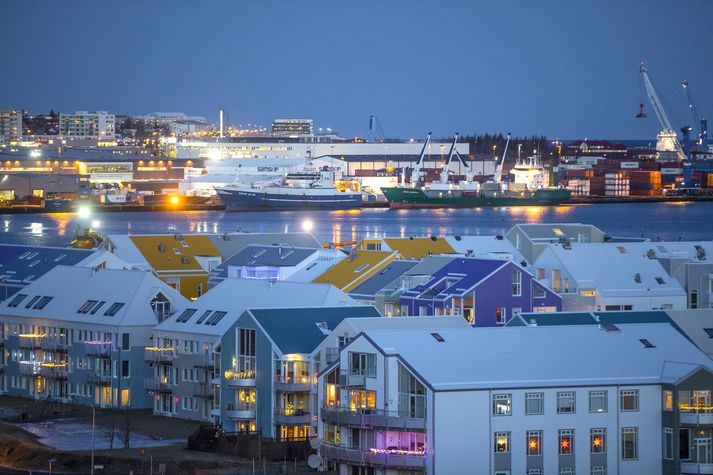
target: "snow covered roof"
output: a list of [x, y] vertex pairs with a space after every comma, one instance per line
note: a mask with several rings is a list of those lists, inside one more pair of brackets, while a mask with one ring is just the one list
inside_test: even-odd
[[517, 262], [521, 262], [525, 259], [517, 248], [508, 240], [491, 235], [484, 235], [482, 236], [447, 236], [446, 239], [456, 253], [465, 254], [472, 250], [473, 257], [484, 258], [511, 259]]
[[83, 267], [57, 266], [40, 278], [0, 304], [0, 314], [19, 317], [38, 318], [80, 323], [118, 326], [156, 325], [158, 321], [149, 302], [160, 293], [170, 301], [173, 310], [182, 310], [189, 302], [175, 290], [149, 272], [136, 270], [94, 269]]
[[[624, 384], [628, 385], [674, 383], [701, 366], [713, 371], [713, 362], [684, 336], [667, 323], [617, 325], [613, 332], [591, 325], [455, 329], [379, 331], [368, 330], [362, 333], [385, 354], [397, 356], [411, 368], [434, 390], [492, 389]], [[491, 361], [496, 356], [498, 364], [479, 364], [478, 362]]]
[[201, 297], [187, 305], [185, 311], [175, 314], [158, 325], [157, 330], [222, 336], [240, 316], [248, 309], [317, 306], [331, 306], [354, 305], [355, 301], [332, 285], [284, 281], [276, 281], [245, 279], [225, 279]]

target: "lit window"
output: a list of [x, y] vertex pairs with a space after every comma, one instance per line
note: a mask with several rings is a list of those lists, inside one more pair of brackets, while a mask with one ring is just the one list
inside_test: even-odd
[[528, 456], [538, 456], [542, 454], [542, 449], [541, 445], [542, 439], [542, 431], [527, 431], [527, 441], [526, 452]]
[[673, 409], [673, 395], [672, 391], [668, 390], [664, 390], [663, 393], [663, 409], [667, 411], [672, 411]]
[[606, 453], [606, 428], [594, 428], [590, 430], [590, 452], [594, 454], [599, 453]]
[[512, 398], [511, 394], [494, 394], [493, 397], [493, 415], [511, 415], [511, 408]]
[[544, 406], [544, 393], [525, 393], [525, 415], [534, 415], [543, 414]]
[[605, 413], [608, 409], [607, 396], [607, 391], [589, 391], [589, 412], [601, 413]]
[[510, 453], [510, 432], [496, 432], [494, 436], [494, 449], [495, 453]]
[[620, 407], [621, 411], [638, 411], [639, 390], [621, 390], [620, 395]]
[[576, 409], [575, 400], [575, 392], [557, 392], [557, 412], [561, 414], [564, 413], [575, 413]]
[[573, 436], [573, 430], [569, 429], [559, 430], [558, 436], [559, 442], [559, 455], [571, 455], [573, 452], [574, 439]]
[[507, 321], [507, 309], [504, 307], [498, 307], [496, 310], [496, 323], [499, 324], [505, 324]]
[[638, 460], [638, 428], [634, 427], [626, 427], [621, 429], [621, 446], [622, 460]]
[[513, 266], [512, 271], [512, 296], [521, 296], [522, 284], [522, 273], [518, 269]]

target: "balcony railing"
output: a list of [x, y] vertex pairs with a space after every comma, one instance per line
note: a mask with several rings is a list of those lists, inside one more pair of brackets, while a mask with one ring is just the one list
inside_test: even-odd
[[109, 374], [99, 374], [95, 372], [90, 372], [87, 376], [87, 381], [91, 384], [102, 386], [107, 386], [111, 385], [112, 376]]
[[227, 403], [225, 411], [226, 417], [237, 420], [255, 419], [256, 415], [256, 408], [255, 404], [241, 404]]
[[309, 392], [311, 387], [311, 383], [309, 375], [297, 376], [286, 376], [276, 375], [274, 383], [276, 391], [289, 392]]
[[250, 387], [255, 386], [255, 370], [242, 371], [228, 370], [224, 372], [223, 377], [227, 386], [232, 387]]
[[149, 391], [162, 392], [172, 392], [173, 388], [173, 384], [164, 379], [154, 378], [145, 378], [145, 389]]
[[173, 348], [169, 348], [147, 347], [145, 350], [145, 361], [150, 362], [162, 363], [166, 363], [171, 364], [175, 356]]
[[111, 343], [107, 342], [84, 342], [84, 351], [87, 356], [91, 356], [105, 358], [110, 358], [112, 351], [112, 347]]
[[392, 449], [353, 449], [325, 444], [322, 444], [320, 451], [321, 455], [330, 459], [351, 464], [356, 464], [381, 467], [386, 468], [397, 468], [415, 470], [425, 470], [426, 454], [415, 451]]
[[367, 377], [365, 372], [355, 372], [344, 370], [340, 371], [340, 385], [346, 387], [365, 387], [366, 383], [366, 377]]
[[300, 425], [309, 424], [311, 421], [311, 415], [308, 406], [300, 409], [290, 408], [277, 408], [274, 415], [275, 417], [275, 423], [279, 424], [296, 425]]
[[385, 428], [399, 430], [411, 430], [424, 431], [426, 428], [426, 422], [425, 417], [417, 417], [413, 414], [407, 412], [393, 411], [387, 411], [376, 409], [362, 409], [355, 411], [337, 406], [322, 406], [320, 413], [322, 420], [339, 425], [346, 425], [358, 427], [366, 427]]
[[713, 474], [713, 463], [701, 463], [689, 462], [681, 461], [681, 474]]
[[211, 383], [205, 382], [194, 382], [193, 385], [193, 396], [206, 399], [212, 399], [214, 396], [214, 387]]
[[19, 347], [25, 349], [41, 349], [42, 345], [42, 337], [22, 337], [22, 335], [19, 339]]
[[67, 379], [68, 375], [68, 368], [66, 364], [54, 364], [46, 365], [42, 364], [39, 369], [39, 374], [45, 378], [56, 379]]
[[69, 350], [69, 345], [66, 341], [62, 341], [58, 339], [49, 337], [44, 338], [40, 339], [40, 346], [43, 350], [53, 352], [61, 353], [65, 353]]

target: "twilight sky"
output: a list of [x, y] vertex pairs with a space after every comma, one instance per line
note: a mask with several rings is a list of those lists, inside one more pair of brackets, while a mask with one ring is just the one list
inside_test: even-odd
[[634, 119], [639, 104], [639, 62], [645, 60], [674, 127], [692, 123], [680, 81], [688, 78], [701, 115], [713, 117], [713, 0], [389, 0], [327, 1], [305, 0], [182, 0], [62, 1], [4, 0], [0, 14], [0, 40], [4, 46], [0, 76], [0, 107], [20, 107], [33, 113], [97, 109], [126, 114], [142, 114], [154, 111], [180, 111], [217, 120], [217, 107], [224, 103], [232, 122], [268, 125], [274, 117], [314, 118], [317, 127], [330, 127], [347, 136], [366, 134], [369, 114], [377, 115], [387, 136], [419, 137], [431, 130], [437, 135], [494, 131], [547, 135], [553, 138], [652, 138], [660, 127], [646, 98], [647, 120]]

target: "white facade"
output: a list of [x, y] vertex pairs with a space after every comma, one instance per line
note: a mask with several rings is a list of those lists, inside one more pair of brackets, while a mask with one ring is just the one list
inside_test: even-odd
[[23, 129], [22, 120], [23, 116], [22, 111], [14, 109], [0, 109], [0, 137], [1, 143], [8, 143], [12, 141], [16, 141], [22, 139], [23, 133]]
[[59, 122], [59, 134], [71, 140], [76, 139], [109, 140], [114, 140], [115, 136], [115, 114], [110, 114], [106, 111], [97, 111], [93, 112], [83, 111], [78, 111], [73, 114], [60, 113]]

